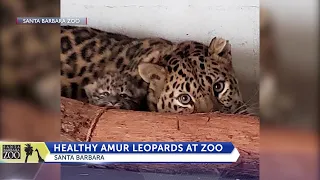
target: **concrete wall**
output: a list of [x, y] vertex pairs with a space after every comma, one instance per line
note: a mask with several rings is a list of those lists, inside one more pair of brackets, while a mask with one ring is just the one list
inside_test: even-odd
[[162, 37], [173, 41], [194, 40], [207, 44], [215, 36], [221, 36], [230, 40], [233, 50], [233, 56], [235, 69], [240, 81], [245, 100], [250, 99], [255, 94], [253, 102], [257, 101], [258, 94], [257, 92], [259, 76], [259, 0], [159, 0], [65, 0], [61, 0], [61, 17], [88, 17], [88, 25], [93, 27], [112, 32], [117, 32], [136, 37]]

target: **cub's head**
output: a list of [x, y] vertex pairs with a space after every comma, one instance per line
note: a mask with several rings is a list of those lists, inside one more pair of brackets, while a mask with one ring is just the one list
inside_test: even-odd
[[238, 83], [232, 65], [231, 46], [227, 40], [220, 38], [213, 38], [209, 47], [197, 42], [192, 41], [180, 43], [172, 52], [164, 56], [167, 63], [165, 68], [154, 64], [144, 63], [139, 65], [139, 74], [149, 85], [149, 89], [152, 93], [148, 93], [148, 100], [152, 99], [153, 106], [160, 112], [190, 113], [218, 111], [225, 113], [243, 113], [243, 103]]
[[147, 92], [145, 88], [138, 82], [138, 80], [129, 75], [121, 74], [117, 72], [109, 72], [102, 77], [98, 79], [92, 83], [85, 86], [84, 89], [88, 98], [89, 103], [99, 106], [114, 108], [124, 109], [131, 110], [142, 110], [143, 105]]

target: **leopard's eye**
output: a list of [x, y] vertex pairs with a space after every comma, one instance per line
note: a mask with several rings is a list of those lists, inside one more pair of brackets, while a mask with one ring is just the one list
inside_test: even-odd
[[105, 96], [109, 96], [111, 94], [108, 92], [103, 92], [102, 95]]
[[182, 94], [178, 96], [178, 99], [183, 105], [187, 105], [191, 103], [192, 101], [191, 97], [187, 94]]
[[92, 98], [98, 99], [99, 98], [99, 94], [97, 93], [93, 93], [92, 96]]
[[218, 81], [220, 82], [216, 82], [213, 87], [213, 90], [217, 93], [219, 93], [223, 91], [224, 89], [225, 84], [224, 83], [223, 81]]
[[121, 95], [120, 93], [120, 97], [124, 98], [128, 98], [130, 97], [126, 94], [122, 93]]

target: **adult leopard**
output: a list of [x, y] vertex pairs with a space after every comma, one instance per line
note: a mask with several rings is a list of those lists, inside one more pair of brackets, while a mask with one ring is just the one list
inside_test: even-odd
[[231, 46], [227, 40], [220, 38], [213, 38], [209, 46], [193, 41], [187, 41], [179, 43], [175, 43], [161, 38], [134, 38], [119, 34], [111, 33], [88, 27], [61, 26], [61, 82], [62, 86], [61, 90], [62, 96], [70, 97], [76, 99], [83, 99], [85, 92], [83, 87], [100, 77], [109, 71], [117, 71], [124, 74], [131, 74], [141, 86], [148, 88], [148, 103], [150, 110], [162, 112], [187, 113], [219, 111], [225, 113], [247, 113], [246, 108], [242, 99], [237, 78], [232, 65]]

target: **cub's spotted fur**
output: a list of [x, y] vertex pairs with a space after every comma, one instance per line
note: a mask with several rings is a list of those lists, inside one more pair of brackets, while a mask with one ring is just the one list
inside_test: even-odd
[[146, 88], [142, 88], [136, 85], [140, 84], [136, 80], [136, 79], [129, 75], [120, 74], [119, 72], [109, 72], [103, 76], [92, 83], [87, 85], [84, 87], [89, 103], [96, 105], [101, 106], [116, 108], [131, 110], [145, 110], [144, 102], [147, 94]]
[[129, 74], [137, 80], [137, 82], [141, 82], [138, 86], [148, 89], [148, 105], [151, 110], [162, 112], [189, 113], [219, 111], [226, 113], [246, 113], [246, 109], [243, 102], [239, 88], [238, 80], [236, 79], [232, 64], [231, 47], [229, 42], [221, 38], [213, 38], [209, 46], [198, 42], [190, 41], [175, 43], [159, 38], [148, 38], [138, 39], [119, 34], [110, 33], [95, 29], [86, 27], [79, 27], [63, 26], [61, 30], [61, 73], [62, 95], [73, 98], [78, 99], [86, 95], [83, 87], [98, 78], [102, 76], [107, 72], [117, 70], [122, 74]]

